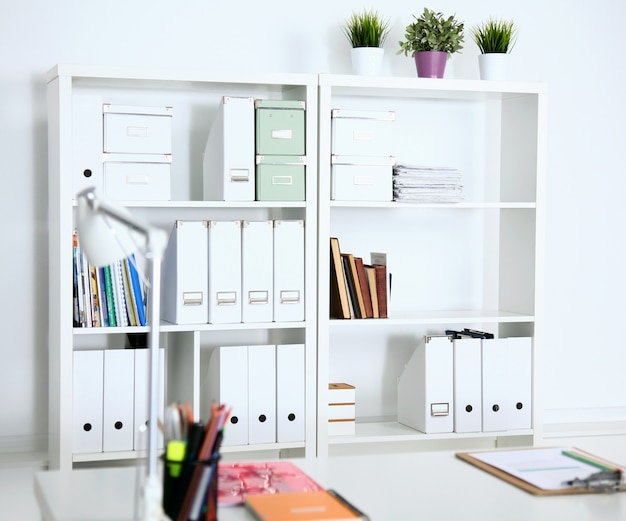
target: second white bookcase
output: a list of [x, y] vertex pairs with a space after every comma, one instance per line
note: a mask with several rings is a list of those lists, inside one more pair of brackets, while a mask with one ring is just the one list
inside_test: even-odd
[[[545, 174], [546, 94], [543, 85], [523, 83], [321, 75], [319, 82], [319, 198], [318, 437], [320, 452], [347, 450], [354, 445], [476, 438], [541, 437], [539, 371], [542, 348], [543, 179]], [[500, 337], [526, 336], [533, 338], [532, 378], [533, 412], [532, 428], [513, 431], [464, 434], [424, 434], [398, 423], [397, 380], [419, 342], [427, 336], [465, 327], [489, 331]], [[447, 203], [351, 202], [331, 200], [331, 114], [334, 109], [361, 111], [394, 111], [392, 153], [398, 164], [458, 168], [463, 174], [463, 202]], [[385, 252], [392, 280], [388, 319], [329, 319], [329, 237], [338, 237], [341, 250], [362, 257], [368, 264], [371, 252]], [[328, 383], [346, 382], [356, 387], [356, 434], [352, 436], [328, 436]]]

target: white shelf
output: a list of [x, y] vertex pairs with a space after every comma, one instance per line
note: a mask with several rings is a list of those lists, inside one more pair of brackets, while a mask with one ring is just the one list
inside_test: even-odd
[[533, 429], [490, 432], [456, 433], [433, 433], [429, 434], [420, 432], [394, 421], [370, 422], [356, 422], [354, 436], [328, 436], [329, 445], [347, 445], [373, 443], [390, 443], [414, 441], [458, 440], [467, 439], [495, 438], [533, 435]]
[[331, 328], [352, 327], [389, 327], [432, 324], [443, 325], [448, 325], [472, 323], [487, 323], [491, 324], [508, 323], [519, 323], [534, 322], [535, 316], [501, 311], [497, 312], [481, 311], [461, 310], [459, 311], [438, 311], [407, 313], [395, 313], [391, 318], [377, 319], [333, 319], [329, 320]]

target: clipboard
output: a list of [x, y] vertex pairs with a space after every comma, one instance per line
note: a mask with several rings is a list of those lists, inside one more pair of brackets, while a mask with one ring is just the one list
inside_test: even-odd
[[[550, 496], [559, 495], [607, 493], [601, 489], [578, 486], [569, 486], [563, 483], [556, 487], [544, 486], [540, 484], [544, 477], [547, 481], [552, 475], [568, 476], [567, 480], [582, 479], [586, 478], [591, 474], [600, 470], [597, 466], [606, 465], [622, 472], [621, 484], [614, 492], [626, 491], [626, 484], [623, 480], [624, 468], [621, 466], [577, 448], [567, 447], [546, 447], [544, 448], [530, 448], [473, 452], [463, 452], [455, 453], [456, 457], [477, 467], [531, 494], [539, 496]], [[528, 468], [515, 471], [515, 465], [523, 461], [528, 461]], [[524, 471], [533, 478], [526, 479], [520, 478], [518, 474], [524, 475]], [[582, 458], [564, 454], [568, 452], [573, 452]]]

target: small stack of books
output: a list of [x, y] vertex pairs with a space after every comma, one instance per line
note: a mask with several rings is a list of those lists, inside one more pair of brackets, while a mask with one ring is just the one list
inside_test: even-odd
[[388, 318], [388, 276], [386, 263], [376, 260], [384, 254], [371, 253], [372, 260], [370, 264], [365, 264], [363, 258], [340, 250], [338, 238], [330, 237], [330, 318], [348, 319], [353, 318]]
[[401, 202], [443, 203], [454, 202], [459, 202], [463, 200], [463, 191], [462, 174], [458, 169], [446, 167], [435, 167], [396, 165], [393, 171], [393, 193], [394, 201]]

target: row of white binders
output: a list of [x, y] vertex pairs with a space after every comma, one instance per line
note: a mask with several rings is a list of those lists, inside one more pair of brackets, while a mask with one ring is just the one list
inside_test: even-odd
[[304, 220], [232, 221], [211, 221], [177, 221], [171, 233], [163, 260], [162, 319], [175, 324], [226, 323], [291, 322], [304, 320], [304, 273], [305, 267]]
[[95, 267], [89, 262], [80, 246], [79, 236], [75, 230], [73, 237], [73, 326], [78, 327], [109, 327], [146, 326], [145, 301], [145, 287], [140, 278], [141, 270], [137, 268], [135, 255], [131, 255], [110, 265], [99, 267]]
[[463, 338], [455, 339], [451, 336], [427, 336], [423, 343], [419, 344], [400, 376], [398, 384], [398, 422], [425, 433], [470, 432], [494, 432], [523, 429], [530, 429], [532, 425], [531, 383], [532, 379], [532, 339], [528, 337], [490, 338]]
[[304, 344], [280, 344], [274, 345], [225, 346], [215, 348], [210, 357], [207, 377], [203, 382], [202, 395], [217, 403], [228, 403], [232, 410], [224, 430], [223, 446], [271, 443], [297, 442], [305, 440], [305, 353]]
[[[148, 400], [149, 349], [108, 349], [73, 351], [73, 453], [84, 453], [142, 450], [147, 450], [148, 438], [147, 422], [149, 417]], [[164, 408], [164, 350], [160, 348], [160, 392], [159, 401], [161, 418]], [[163, 447], [162, 435], [158, 435], [158, 446]]]

